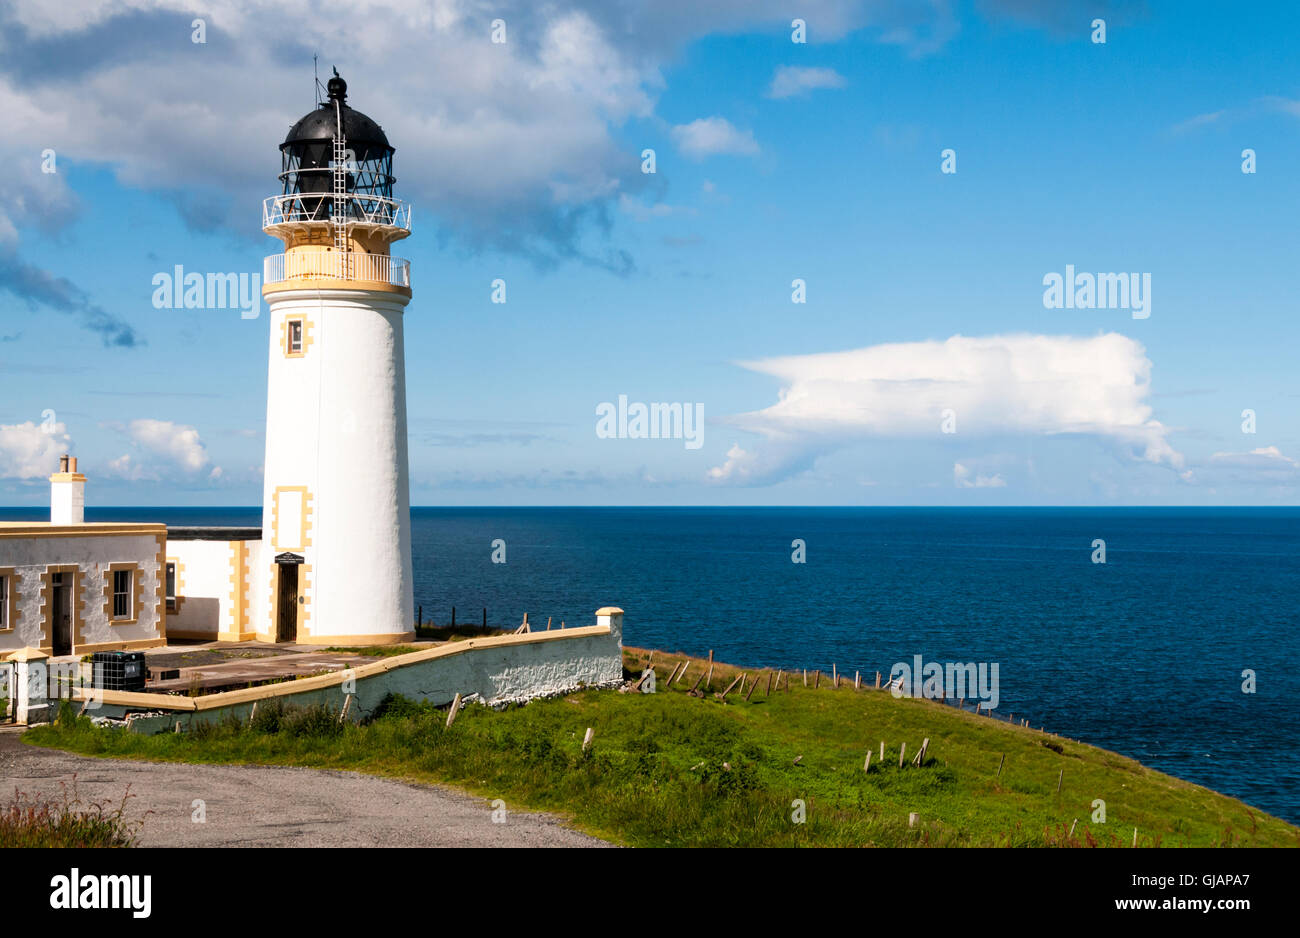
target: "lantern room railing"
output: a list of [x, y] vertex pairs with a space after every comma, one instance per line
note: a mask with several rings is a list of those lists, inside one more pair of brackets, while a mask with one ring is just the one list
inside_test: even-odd
[[371, 254], [354, 252], [312, 251], [272, 255], [265, 258], [263, 284], [268, 285], [297, 280], [330, 279], [388, 284], [392, 286], [410, 288], [410, 260], [382, 254]]
[[[263, 229], [314, 223], [329, 223], [334, 219], [335, 201], [333, 194], [327, 193], [298, 193], [271, 197], [264, 200], [263, 211]], [[345, 217], [348, 225], [395, 228], [409, 235], [411, 228], [411, 206], [400, 200], [365, 194], [355, 194], [347, 197], [343, 202], [346, 213]]]

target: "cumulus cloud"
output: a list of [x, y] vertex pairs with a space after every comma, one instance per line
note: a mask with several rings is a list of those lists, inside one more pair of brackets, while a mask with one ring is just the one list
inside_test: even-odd
[[[779, 481], [809, 467], [823, 453], [866, 438], [938, 439], [946, 422], [962, 440], [1012, 436], [1068, 434], [1094, 436], [1130, 460], [1163, 466], [1190, 480], [1183, 456], [1168, 441], [1168, 429], [1155, 419], [1148, 403], [1151, 365], [1140, 342], [1112, 333], [1089, 338], [1024, 334], [977, 337], [952, 336], [948, 340], [884, 344], [843, 352], [781, 357], [739, 364], [782, 382], [776, 403], [764, 409], [727, 418], [726, 423], [764, 438], [758, 451], [732, 455], [710, 474], [714, 479], [759, 484]], [[979, 484], [954, 470], [955, 481]], [[996, 475], [985, 478], [985, 486], [998, 485]]]
[[57, 470], [59, 457], [70, 450], [71, 440], [63, 423], [55, 423], [45, 426], [29, 421], [24, 423], [10, 425], [0, 424], [0, 478], [21, 479], [44, 479]]
[[953, 468], [954, 484], [960, 488], [1001, 488], [1006, 486], [1006, 481], [1000, 474], [996, 473], [992, 475], [976, 474], [972, 478], [972, 470], [960, 462], [955, 462]]
[[[138, 419], [118, 428], [134, 448], [135, 453], [127, 453], [109, 463], [109, 474], [128, 480], [157, 479], [176, 473], [192, 477], [203, 471], [210, 464], [210, 458], [197, 430], [193, 427], [155, 419]], [[208, 478], [214, 481], [222, 476], [221, 467], [214, 467], [208, 474]]]
[[846, 86], [846, 79], [833, 68], [780, 66], [776, 70], [767, 93], [768, 97], [775, 99], [783, 99], [806, 95], [815, 89], [837, 89]]
[[1275, 446], [1258, 447], [1246, 453], [1216, 452], [1209, 459], [1207, 469], [1211, 478], [1224, 477], [1234, 482], [1268, 484], [1284, 483], [1293, 484], [1300, 482], [1300, 461], [1285, 455]]
[[755, 155], [760, 151], [751, 131], [740, 131], [724, 118], [716, 116], [706, 118], [700, 118], [687, 124], [674, 126], [671, 131], [673, 139], [683, 154], [689, 158], [698, 160], [717, 154]]
[[[417, 217], [471, 250], [489, 248], [522, 254], [543, 266], [574, 259], [624, 273], [632, 267], [630, 255], [609, 245], [610, 209], [620, 194], [648, 184], [618, 131], [628, 121], [651, 117], [664, 82], [660, 68], [700, 36], [756, 31], [788, 36], [792, 12], [786, 0], [611, 2], [607, 0], [442, 0], [420, 5], [394, 0], [70, 0], [11, 0], [0, 4], [0, 112], [7, 116], [0, 160], [10, 170], [0, 182], [0, 239], [13, 236], [23, 223], [56, 224], [72, 206], [60, 174], [13, 184], [12, 177], [46, 147], [57, 148], [59, 164], [108, 166], [122, 184], [166, 196], [192, 228], [235, 231], [261, 243], [257, 204], [276, 187], [277, 143], [316, 99], [310, 76], [312, 54], [319, 51], [324, 74], [335, 64], [350, 84], [350, 102], [385, 125], [397, 147], [396, 170], [400, 194], [418, 205]], [[808, 22], [810, 43], [832, 42], [858, 30], [874, 41], [906, 44], [914, 53], [934, 50], [957, 31], [950, 3], [905, 3], [898, 0], [806, 0], [796, 13]], [[65, 200], [59, 211], [23, 212], [19, 205], [47, 198]], [[191, 21], [198, 16], [206, 23], [206, 43], [191, 42]], [[491, 43], [493, 19], [507, 24], [507, 42]], [[738, 131], [731, 145], [754, 153], [753, 139]], [[689, 133], [707, 138], [708, 124]]]

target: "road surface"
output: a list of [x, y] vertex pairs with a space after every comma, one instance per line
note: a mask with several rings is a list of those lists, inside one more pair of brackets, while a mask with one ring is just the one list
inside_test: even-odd
[[107, 801], [118, 805], [129, 784], [128, 819], [145, 818], [140, 833], [140, 846], [287, 846], [532, 847], [607, 846], [604, 842], [564, 827], [561, 819], [543, 814], [516, 812], [507, 804], [503, 823], [493, 823], [493, 806], [487, 801], [457, 791], [350, 772], [285, 767], [215, 766], [93, 758], [21, 744], [21, 728], [0, 728], [0, 803], [8, 801], [16, 785], [21, 791], [62, 797], [61, 781], [75, 787], [82, 802]]

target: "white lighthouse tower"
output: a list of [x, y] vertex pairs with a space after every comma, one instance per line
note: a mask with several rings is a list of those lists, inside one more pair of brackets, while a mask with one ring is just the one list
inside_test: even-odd
[[413, 602], [403, 330], [404, 311], [411, 298], [408, 261], [390, 256], [390, 244], [410, 234], [410, 207], [393, 198], [392, 147], [378, 124], [346, 104], [347, 85], [336, 73], [328, 83], [328, 100], [294, 124], [282, 146], [282, 192], [264, 203], [264, 231], [282, 240], [285, 251], [265, 259], [263, 294], [269, 307], [270, 332], [262, 543], [251, 603], [259, 639], [314, 644], [386, 644], [413, 639]]

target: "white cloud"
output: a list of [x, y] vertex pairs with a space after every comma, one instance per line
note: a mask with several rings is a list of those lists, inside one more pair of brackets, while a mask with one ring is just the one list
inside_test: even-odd
[[708, 156], [721, 154], [754, 155], [760, 151], [751, 131], [740, 131], [724, 118], [716, 116], [700, 118], [688, 124], [674, 126], [671, 132], [674, 140], [683, 154], [689, 158], [699, 160]]
[[1295, 468], [1300, 467], [1300, 462], [1282, 454], [1276, 446], [1269, 446], [1254, 449], [1247, 453], [1239, 453], [1217, 452], [1211, 456], [1211, 461], [1222, 464], [1249, 467], [1270, 467], [1289, 466]]
[[[810, 466], [823, 453], [866, 438], [940, 439], [944, 411], [953, 411], [957, 439], [1066, 434], [1094, 436], [1119, 450], [1126, 458], [1169, 468], [1188, 480], [1184, 457], [1168, 443], [1168, 429], [1155, 419], [1148, 403], [1151, 364], [1140, 342], [1112, 333], [1089, 338], [1025, 334], [972, 337], [954, 336], [946, 340], [884, 344], [843, 352], [772, 358], [740, 365], [782, 381], [777, 402], [766, 409], [728, 418], [730, 424], [765, 438], [761, 451], [746, 454], [743, 476], [731, 460], [716, 470], [714, 479], [776, 482]], [[987, 477], [985, 485], [996, 485], [997, 475]]]
[[1216, 452], [1210, 458], [1204, 469], [1206, 477], [1212, 481], [1241, 483], [1253, 485], [1279, 484], [1293, 486], [1300, 482], [1300, 460], [1286, 456], [1275, 446], [1258, 447], [1245, 453]]
[[71, 442], [63, 423], [54, 423], [45, 428], [29, 420], [25, 423], [9, 425], [0, 424], [0, 478], [25, 479], [44, 479], [57, 470], [59, 457], [69, 451]]
[[624, 192], [619, 199], [619, 208], [630, 217], [639, 222], [644, 222], [652, 219], [669, 217], [675, 215], [696, 215], [696, 210], [686, 206], [676, 206], [664, 203], [647, 204], [641, 200], [629, 196]]
[[[109, 474], [126, 480], [158, 479], [178, 472], [187, 476], [194, 476], [209, 466], [210, 458], [197, 430], [193, 427], [155, 419], [138, 419], [119, 429], [135, 448], [136, 454], [127, 453], [109, 463]], [[216, 480], [223, 474], [219, 466], [208, 472], [208, 479]]]
[[960, 488], [1001, 488], [1006, 486], [1006, 481], [1000, 474], [996, 473], [991, 476], [977, 473], [972, 480], [971, 476], [972, 470], [959, 462], [955, 462], [953, 469], [954, 484]]
[[843, 88], [846, 84], [845, 77], [832, 68], [784, 66], [779, 66], [775, 71], [772, 81], [767, 93], [768, 97], [775, 99], [783, 99], [806, 95], [813, 90]]

